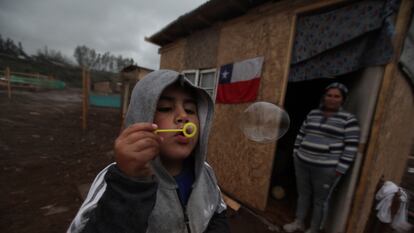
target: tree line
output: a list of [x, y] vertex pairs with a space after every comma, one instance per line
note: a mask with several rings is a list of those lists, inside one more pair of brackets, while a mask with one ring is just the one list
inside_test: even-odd
[[106, 52], [102, 54], [84, 45], [75, 47], [74, 56], [77, 62], [80, 66], [84, 66], [94, 70], [107, 71], [118, 72], [123, 68], [129, 65], [136, 65], [135, 61], [131, 58], [124, 58], [120, 55], [116, 56]]
[[[75, 47], [73, 56], [78, 66], [87, 68], [98, 71], [119, 72], [123, 68], [129, 65], [136, 65], [136, 62], [131, 58], [125, 58], [120, 55], [116, 56], [110, 53], [111, 52], [100, 53], [84, 45]], [[9, 38], [3, 38], [0, 33], [0, 53], [6, 54], [10, 56], [26, 59], [29, 59], [38, 61], [57, 62], [69, 66], [73, 66], [74, 62], [69, 58], [57, 50], [51, 49], [46, 46], [42, 49], [38, 49], [34, 55], [28, 55], [25, 51], [21, 42], [16, 43], [15, 41]]]
[[17, 57], [22, 56], [27, 58], [28, 56], [25, 52], [24, 50], [21, 42], [18, 42], [16, 46], [16, 44], [12, 39], [8, 38], [3, 39], [3, 38], [0, 33], [0, 53], [3, 53]]

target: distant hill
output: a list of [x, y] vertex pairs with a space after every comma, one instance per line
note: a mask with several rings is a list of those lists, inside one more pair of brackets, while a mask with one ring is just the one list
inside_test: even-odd
[[[47, 60], [40, 60], [22, 56], [18, 57], [1, 53], [0, 54], [0, 70], [4, 71], [8, 66], [12, 72], [37, 73], [44, 75], [53, 76], [54, 79], [61, 80], [65, 82], [69, 87], [81, 87], [82, 83], [82, 77], [81, 75], [82, 71], [80, 67]], [[116, 81], [118, 74], [116, 73], [100, 71], [91, 71], [92, 82], [103, 81]]]

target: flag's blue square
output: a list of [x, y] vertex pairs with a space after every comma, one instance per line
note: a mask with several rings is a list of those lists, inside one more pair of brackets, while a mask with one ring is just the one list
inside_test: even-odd
[[221, 66], [220, 70], [219, 81], [220, 84], [230, 83], [231, 81], [232, 74], [233, 68], [233, 64], [228, 64]]

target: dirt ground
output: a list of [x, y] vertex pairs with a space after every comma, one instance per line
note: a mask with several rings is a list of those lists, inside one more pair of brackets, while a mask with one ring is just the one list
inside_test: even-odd
[[[0, 232], [15, 233], [43, 233], [65, 232], [82, 202], [82, 198], [79, 189], [83, 185], [91, 183], [96, 174], [109, 163], [113, 161], [113, 143], [120, 129], [119, 110], [102, 108], [90, 108], [87, 131], [81, 130], [81, 93], [79, 89], [68, 89], [61, 91], [42, 91], [32, 92], [15, 90], [12, 94], [12, 98], [8, 100], [6, 90], [0, 90]], [[268, 226], [246, 209], [242, 208], [238, 213], [232, 213], [229, 217], [232, 232], [271, 232]]]
[[63, 91], [33, 92], [22, 92], [16, 91], [12, 93], [12, 100], [8, 99], [4, 91], [0, 92], [0, 183], [1, 187], [0, 198], [0, 232], [64, 232], [81, 204], [81, 198], [77, 186], [91, 182], [99, 169], [105, 167], [112, 159], [112, 149], [113, 141], [119, 130], [119, 114], [117, 110], [109, 109], [91, 109], [89, 116], [89, 130], [83, 132], [81, 128], [81, 104], [80, 91], [71, 89]]

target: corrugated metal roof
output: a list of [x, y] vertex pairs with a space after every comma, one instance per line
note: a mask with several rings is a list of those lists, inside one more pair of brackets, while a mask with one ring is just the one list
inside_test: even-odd
[[150, 42], [160, 46], [163, 46], [180, 38], [188, 35], [195, 31], [208, 27], [219, 21], [223, 21], [245, 14], [248, 10], [270, 0], [225, 0], [227, 1], [219, 0], [210, 0], [192, 11], [181, 16], [158, 32], [145, 39]]

